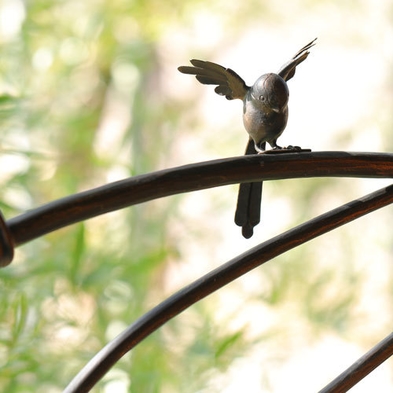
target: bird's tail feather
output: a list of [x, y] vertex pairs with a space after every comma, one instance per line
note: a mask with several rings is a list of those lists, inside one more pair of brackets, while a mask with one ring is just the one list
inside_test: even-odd
[[[245, 238], [250, 238], [253, 234], [253, 229], [260, 221], [261, 202], [262, 194], [262, 182], [254, 182], [250, 183], [240, 183], [237, 204], [235, 215], [235, 222], [237, 225], [242, 227], [242, 233]], [[248, 155], [257, 153], [254, 146], [254, 142], [250, 139], [247, 146], [245, 154]], [[262, 149], [265, 149], [265, 144], [261, 144]]]

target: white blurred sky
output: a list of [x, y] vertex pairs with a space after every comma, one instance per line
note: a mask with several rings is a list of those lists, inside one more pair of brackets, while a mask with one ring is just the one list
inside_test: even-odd
[[[190, 58], [209, 60], [233, 69], [250, 85], [263, 73], [276, 71], [299, 49], [314, 38], [319, 37], [307, 60], [298, 67], [295, 77], [288, 83], [290, 91], [288, 127], [278, 141], [280, 145], [296, 144], [316, 151], [333, 150], [385, 152], [382, 135], [393, 119], [391, 70], [393, 62], [393, 7], [390, 2], [366, 0], [355, 2], [300, 1], [275, 1], [266, 6], [273, 17], [270, 22], [262, 12], [240, 28], [236, 38], [226, 31], [220, 16], [203, 9], [196, 13], [193, 26], [183, 31], [174, 31], [168, 35], [163, 51], [168, 67], [165, 71], [168, 92], [179, 100], [191, 97], [203, 120], [198, 132], [180, 136], [178, 154], [173, 159], [174, 165], [242, 154], [248, 137], [241, 122], [242, 104], [239, 100], [228, 101], [214, 93], [213, 88], [199, 84], [194, 78], [177, 73], [176, 66], [187, 64]], [[318, 342], [308, 343], [304, 327], [299, 332], [299, 345], [290, 360], [277, 370], [271, 369], [272, 392], [278, 393], [290, 391], [316, 392], [363, 354], [372, 343], [363, 346], [352, 337], [344, 339], [332, 334], [324, 334]], [[183, 257], [189, 262], [181, 272], [178, 265], [171, 280], [173, 287], [186, 278], [190, 280], [212, 268], [211, 262], [221, 263], [274, 234], [286, 229], [291, 217], [286, 198], [271, 194], [269, 184], [264, 184], [263, 221], [257, 228], [252, 240], [242, 240], [239, 228], [233, 224], [233, 211], [221, 212], [210, 226], [221, 233], [222, 241], [213, 248], [194, 244], [190, 235], [186, 237]], [[359, 251], [359, 263], [366, 266], [370, 259], [385, 261], [380, 270], [370, 268], [370, 291], [376, 295], [367, 307], [375, 309], [375, 319], [389, 320], [389, 304], [380, 299], [376, 290], [384, 281], [386, 264], [391, 263], [391, 258], [375, 247], [378, 236], [370, 227], [375, 221], [382, 225], [377, 230], [379, 234], [388, 229], [381, 218], [372, 218], [356, 228], [366, 237]], [[236, 392], [247, 386], [247, 392], [261, 392], [261, 367], [269, 368], [262, 344], [247, 358], [236, 362], [228, 375], [216, 382], [225, 393]], [[183, 211], [190, 219], [190, 228], [209, 212], [208, 201], [228, 192], [235, 203], [236, 188], [190, 194], [183, 202]], [[356, 393], [392, 391], [392, 364], [390, 360], [351, 391]], [[390, 181], [347, 179], [348, 188], [340, 195], [330, 196], [330, 208], [377, 189]], [[243, 299], [237, 299], [238, 293], [227, 290], [223, 292], [222, 307], [229, 304], [239, 306], [239, 320], [255, 320], [256, 312], [251, 306], [241, 311]], [[261, 321], [290, 317], [286, 310], [278, 310], [273, 318], [266, 309]], [[341, 133], [351, 130], [350, 138], [340, 139]], [[369, 327], [378, 321], [364, 322]], [[382, 310], [375, 306], [375, 300], [381, 304]], [[229, 0], [228, 7], [234, 7], [234, 2]], [[226, 142], [238, 139], [239, 144]], [[252, 282], [252, 278], [244, 278], [245, 282]], [[298, 334], [290, 329], [290, 336]]]

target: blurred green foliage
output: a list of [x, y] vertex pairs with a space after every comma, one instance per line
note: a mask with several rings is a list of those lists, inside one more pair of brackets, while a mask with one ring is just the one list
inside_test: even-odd
[[[1, 160], [6, 171], [1, 178], [0, 199], [3, 213], [9, 217], [44, 203], [106, 182], [110, 179], [148, 172], [164, 165], [171, 148], [171, 138], [164, 138], [167, 129], [177, 120], [178, 107], [166, 98], [159, 79], [160, 62], [158, 58], [159, 40], [172, 23], [179, 23], [188, 5], [177, 1], [41, 1], [1, 1], [0, 11], [9, 23], [2, 26], [0, 77]], [[23, 247], [10, 268], [1, 272], [0, 340], [0, 390], [6, 392], [57, 392], [62, 390], [87, 361], [117, 333], [163, 298], [166, 264], [179, 256], [175, 241], [167, 235], [165, 228], [176, 207], [175, 201], [137, 207], [60, 231]], [[125, 372], [124, 385], [136, 392], [180, 391], [195, 391], [204, 385], [204, 374], [214, 365], [223, 367], [230, 362], [229, 352], [238, 346], [237, 333], [220, 331], [211, 327], [198, 334], [198, 342], [177, 350], [173, 331], [180, 329], [175, 323], [151, 337], [116, 366], [116, 370]], [[111, 373], [94, 391], [102, 391], [114, 381]], [[196, 314], [207, 326], [213, 324], [209, 315], [201, 311]], [[173, 348], [169, 346], [164, 334], [172, 336]], [[196, 355], [184, 363], [187, 353]]]

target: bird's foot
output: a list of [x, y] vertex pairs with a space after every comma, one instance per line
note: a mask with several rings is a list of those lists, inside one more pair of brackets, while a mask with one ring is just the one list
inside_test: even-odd
[[298, 151], [303, 149], [299, 146], [288, 145], [285, 149], [290, 150], [296, 150]]
[[308, 148], [306, 148], [304, 149], [299, 146], [295, 146], [289, 145], [283, 150], [286, 150], [290, 152], [311, 152], [312, 150]]
[[281, 147], [277, 146], [272, 148], [271, 150], [267, 150], [262, 153], [269, 154], [273, 154], [290, 153], [307, 152], [311, 152], [311, 149], [304, 149], [298, 146], [295, 146], [289, 145], [286, 147]]

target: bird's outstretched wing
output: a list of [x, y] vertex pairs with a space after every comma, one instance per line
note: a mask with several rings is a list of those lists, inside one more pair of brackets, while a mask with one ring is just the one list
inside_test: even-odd
[[315, 45], [315, 41], [318, 39], [316, 38], [302, 48], [295, 54], [291, 60], [282, 66], [278, 73], [279, 77], [280, 76], [286, 81], [290, 80], [295, 74], [296, 68], [296, 66], [305, 60], [308, 56], [310, 52], [308, 51], [311, 47]]
[[228, 100], [237, 99], [243, 99], [249, 88], [238, 74], [232, 70], [211, 62], [194, 59], [190, 60], [190, 61], [193, 66], [181, 66], [177, 68], [181, 73], [195, 75], [198, 81], [203, 84], [217, 85], [215, 92], [220, 95], [225, 96]]

